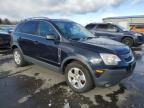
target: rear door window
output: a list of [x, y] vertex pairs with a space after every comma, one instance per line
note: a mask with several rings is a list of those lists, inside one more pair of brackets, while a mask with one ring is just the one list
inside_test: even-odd
[[99, 24], [101, 25], [97, 25], [96, 30], [101, 31], [107, 31], [108, 29], [108, 25], [106, 24]]
[[16, 32], [26, 33], [31, 34], [35, 34], [37, 27], [37, 21], [28, 21], [26, 22], [21, 24], [17, 27]]

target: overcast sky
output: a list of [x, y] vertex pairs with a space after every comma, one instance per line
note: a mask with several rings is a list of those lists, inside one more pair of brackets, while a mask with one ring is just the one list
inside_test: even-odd
[[0, 0], [0, 17], [4, 18], [6, 17], [15, 20], [20, 20], [24, 18], [34, 17], [45, 16], [51, 18], [64, 18], [73, 20], [84, 25], [90, 22], [99, 22], [103, 19], [102, 18], [108, 17], [119, 16], [139, 15], [144, 15], [144, 0]]

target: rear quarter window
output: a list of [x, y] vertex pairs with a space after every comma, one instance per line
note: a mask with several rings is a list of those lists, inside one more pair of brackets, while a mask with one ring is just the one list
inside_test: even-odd
[[15, 32], [21, 32], [21, 30], [23, 23], [19, 23], [21, 24], [18, 24], [15, 30]]

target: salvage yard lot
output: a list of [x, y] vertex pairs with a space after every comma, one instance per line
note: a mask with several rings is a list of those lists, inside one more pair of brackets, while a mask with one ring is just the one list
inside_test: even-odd
[[144, 73], [144, 46], [141, 47], [143, 48], [139, 51], [135, 51], [135, 56], [137, 61], [137, 65], [133, 75], [128, 78], [124, 80], [118, 85], [111, 87], [107, 88], [97, 87], [94, 89], [88, 92], [80, 94], [76, 93], [75, 93], [66, 85], [65, 80], [63, 75], [57, 73], [39, 66], [37, 65], [33, 65], [33, 64], [25, 67], [17, 68], [14, 63], [12, 58], [13, 58], [11, 54], [6, 54], [8, 55], [2, 54], [0, 56], [0, 108], [50, 108], [48, 107], [57, 108], [144, 108]]

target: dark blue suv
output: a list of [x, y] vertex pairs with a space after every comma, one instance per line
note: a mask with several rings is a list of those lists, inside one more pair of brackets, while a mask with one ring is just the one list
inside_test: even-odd
[[14, 60], [17, 66], [22, 66], [26, 65], [27, 61], [41, 65], [57, 71], [65, 75], [66, 81], [69, 86], [76, 92], [85, 92], [89, 90], [95, 86], [105, 86], [107, 87], [119, 83], [123, 79], [131, 75], [135, 67], [135, 60], [131, 49], [127, 46], [118, 42], [111, 40], [103, 38], [97, 38], [82, 26], [74, 22], [68, 20], [41, 18], [30, 18], [19, 23], [13, 33], [13, 43], [12, 45]]
[[117, 41], [121, 42], [129, 46], [129, 47], [138, 46], [144, 44], [144, 34], [136, 32], [133, 32], [126, 29], [118, 25], [113, 24], [109, 23], [91, 23], [87, 25], [86, 24], [86, 28], [92, 32], [96, 37], [100, 37], [107, 38]]

